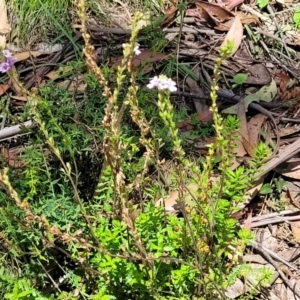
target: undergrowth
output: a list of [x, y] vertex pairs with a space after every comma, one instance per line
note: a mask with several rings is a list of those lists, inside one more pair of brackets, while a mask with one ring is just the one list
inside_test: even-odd
[[[220, 115], [216, 104], [220, 65], [230, 55], [232, 47], [230, 43], [220, 50], [220, 56], [215, 63], [214, 80], [211, 90], [212, 107], [215, 138], [205, 158], [197, 164], [187, 157], [175, 123], [176, 115], [170, 100], [169, 87], [162, 88], [162, 83], [174, 83], [165, 77], [157, 77], [158, 91], [138, 86], [137, 71], [132, 65], [134, 55], [138, 53], [138, 36], [137, 23], [143, 16], [138, 12], [132, 21], [132, 34], [129, 42], [124, 45], [124, 57], [116, 75], [116, 82], [108, 85], [107, 76], [93, 59], [94, 50], [86, 30], [84, 1], [78, 1], [79, 16], [82, 22], [82, 32], [85, 42], [84, 52], [89, 73], [86, 79], [89, 91], [82, 97], [50, 85], [43, 88], [37, 94], [27, 91], [19, 84], [28, 100], [25, 116], [30, 115], [37, 125], [21, 156], [21, 164], [17, 167], [6, 166], [0, 173], [1, 190], [0, 201], [0, 235], [1, 239], [0, 298], [6, 299], [226, 299], [226, 289], [241, 277], [247, 283], [247, 274], [252, 272], [251, 267], [238, 261], [239, 257], [252, 238], [249, 231], [240, 228], [232, 213], [237, 210], [268, 152], [264, 144], [260, 144], [248, 168], [242, 167], [231, 170], [233, 153], [238, 138], [239, 120], [231, 115], [225, 121]], [[165, 198], [174, 190], [178, 190], [177, 213], [167, 213], [164, 207], [156, 204], [159, 198]], [[245, 299], [252, 299], [270, 279], [270, 272], [264, 270], [258, 273], [257, 285], [253, 285]], [[163, 153], [168, 153], [173, 162], [168, 169], [164, 168], [167, 158]], [[158, 100], [149, 103], [150, 95]], [[155, 88], [153, 81], [148, 87]]]
[[59, 42], [64, 39], [61, 37], [71, 37], [71, 32], [69, 24], [71, 20], [72, 1], [68, 0], [63, 1], [51, 0], [44, 1], [38, 0], [16, 0], [12, 1], [6, 1], [9, 15], [9, 20], [13, 30], [10, 33], [10, 40], [18, 43], [18, 47], [25, 47], [28, 45], [33, 45], [37, 43], [43, 42], [43, 43], [51, 41], [51, 43]]

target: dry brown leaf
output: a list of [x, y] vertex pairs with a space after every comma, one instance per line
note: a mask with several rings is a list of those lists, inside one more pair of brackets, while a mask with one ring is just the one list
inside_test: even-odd
[[174, 0], [170, 1], [166, 1], [164, 4], [164, 10], [166, 14], [172, 13], [171, 12], [175, 9], [173, 8], [177, 8], [178, 4], [178, 0]]
[[[177, 201], [179, 198], [179, 194], [178, 190], [176, 190], [172, 192], [165, 198], [161, 198], [156, 201], [155, 205], [158, 206], [164, 206], [165, 208], [166, 213], [171, 214], [177, 214], [179, 210]], [[252, 200], [262, 187], [264, 181], [264, 177], [263, 177], [258, 181], [256, 182], [256, 186], [255, 186], [245, 193], [244, 202], [237, 205], [237, 212], [244, 209], [247, 204]], [[193, 200], [192, 193], [197, 191], [197, 186], [193, 183], [191, 183], [186, 186], [186, 192], [184, 195], [184, 200], [189, 201]], [[218, 180], [219, 179], [215, 177], [211, 177], [209, 180], [213, 182]], [[237, 215], [235, 211], [234, 215]]]
[[[283, 137], [291, 135], [296, 133], [300, 131], [300, 126], [294, 125], [296, 126], [294, 126], [283, 128], [278, 129], [278, 133], [280, 137]], [[276, 138], [277, 134], [273, 133], [271, 133], [270, 136], [272, 138]]]
[[51, 71], [44, 76], [52, 80], [55, 80], [60, 77], [60, 72], [58, 72], [57, 70], [53, 70]]
[[227, 31], [231, 28], [234, 18], [234, 14], [230, 12], [224, 8], [218, 5], [200, 1], [196, 1], [195, 3], [199, 13], [200, 17], [204, 19], [212, 26], [216, 29], [222, 31]]
[[285, 101], [293, 99], [298, 98], [300, 97], [300, 87], [294, 87], [290, 90], [288, 90], [283, 93], [282, 93], [281, 98], [284, 102]]
[[0, 0], [0, 47], [5, 48], [6, 44], [6, 34], [8, 34], [10, 32], [11, 28], [7, 18], [7, 8], [5, 2], [5, 0]]
[[225, 0], [225, 1], [223, 0], [223, 2], [225, 5], [226, 9], [230, 11], [237, 6], [243, 3], [245, 1], [243, 0]]
[[241, 279], [237, 278], [234, 283], [225, 290], [225, 294], [227, 298], [231, 299], [235, 299], [242, 295], [246, 292], [245, 289], [245, 285]]
[[46, 53], [39, 51], [27, 51], [25, 52], [19, 53], [15, 53], [14, 56], [18, 61], [22, 61], [28, 59], [30, 57], [37, 57]]
[[0, 96], [1, 96], [10, 88], [10, 84], [4, 83], [6, 84], [0, 84]]
[[204, 11], [217, 23], [227, 21], [233, 18], [234, 16], [232, 13], [218, 5], [206, 2], [204, 2], [197, 0], [199, 1], [195, 1], [195, 3], [199, 11], [200, 15], [202, 10], [206, 10]]
[[242, 138], [242, 142], [245, 149], [250, 156], [251, 156], [254, 154], [255, 150], [251, 140], [249, 138], [248, 126], [247, 122], [245, 105], [244, 100], [242, 97], [238, 105], [238, 114], [237, 112], [238, 117], [240, 120], [240, 127], [239, 134], [240, 134]]
[[[200, 122], [205, 123], [213, 119], [213, 114], [211, 110], [209, 109], [207, 109], [205, 110], [196, 116], [196, 120]], [[177, 124], [177, 128], [183, 129], [186, 131], [193, 129], [194, 127], [191, 123], [190, 119], [182, 121]]]
[[233, 152], [235, 154], [231, 159], [230, 161], [231, 163], [230, 169], [233, 170], [234, 170], [241, 165], [241, 164], [244, 160], [244, 157], [247, 153], [244, 148], [243, 144], [240, 139], [236, 141], [236, 147]]
[[16, 156], [12, 149], [4, 148], [2, 148], [1, 151], [2, 156], [3, 156], [7, 159], [9, 167], [16, 167], [14, 168], [22, 167], [24, 163], [22, 161], [19, 156]]
[[288, 87], [288, 85], [291, 79], [290, 78], [288, 75], [282, 72], [278, 73], [276, 73], [275, 76], [275, 80], [276, 82], [279, 86], [281, 92], [284, 93], [287, 91]]
[[[189, 92], [193, 93], [199, 96], [204, 96], [204, 93], [202, 89], [199, 85], [197, 81], [193, 78], [189, 76], [188, 76], [186, 80], [186, 84], [187, 84], [189, 88]], [[200, 114], [206, 110], [208, 109], [208, 105], [204, 102], [198, 101], [195, 99], [193, 99], [193, 103], [197, 113]], [[192, 70], [197, 74], [200, 72], [200, 68], [198, 65], [197, 67]]]
[[28, 101], [28, 97], [20, 96], [11, 96], [12, 99], [20, 101], [27, 102]]
[[[150, 50], [141, 50], [141, 52], [137, 57], [137, 54], [134, 58], [132, 63], [134, 67], [138, 67], [142, 65], [142, 64], [146, 64], [141, 72], [143, 74], [149, 73], [152, 69], [153, 68], [152, 64], [150, 65], [148, 64], [160, 61], [161, 61], [169, 57], [170, 56], [162, 53], [158, 53], [152, 54], [154, 53]], [[113, 64], [113, 68], [116, 68], [121, 65], [123, 57], [119, 57], [112, 60]]]
[[[287, 182], [285, 185], [286, 189], [285, 198], [284, 203], [285, 201], [285, 208], [287, 209], [294, 209], [295, 207], [299, 209], [300, 209], [299, 198], [299, 187], [295, 185], [295, 184], [291, 182]], [[292, 204], [292, 208], [291, 207]]]
[[251, 74], [249, 74], [247, 79], [245, 83], [255, 85], [262, 85], [262, 86], [270, 84], [272, 80], [272, 78], [269, 71], [266, 67], [265, 64], [261, 64], [260, 63], [251, 65], [253, 64], [247, 66], [247, 71]]
[[247, 192], [244, 197], [244, 202], [237, 205], [240, 210], [244, 209], [247, 204], [255, 197], [260, 190], [264, 182], [264, 175], [260, 180], [255, 183], [256, 185], [248, 191]]
[[45, 77], [47, 77], [52, 80], [55, 80], [59, 78], [59, 77], [68, 73], [71, 73], [73, 69], [72, 67], [67, 67], [69, 66], [61, 68], [59, 69], [61, 70], [53, 70], [46, 74]]
[[290, 221], [290, 224], [293, 235], [297, 242], [298, 241], [300, 240], [300, 221]]
[[162, 28], [168, 27], [175, 21], [177, 12], [178, 11], [177, 7], [172, 7], [166, 14], [164, 18], [160, 23], [160, 27], [164, 27]]
[[250, 139], [252, 144], [255, 148], [258, 145], [260, 134], [262, 126], [266, 120], [267, 118], [266, 116], [261, 114], [258, 114], [253, 117], [252, 117], [248, 123], [248, 127], [249, 141]]
[[233, 22], [234, 22], [234, 18], [231, 19], [223, 23], [221, 23], [216, 26], [215, 25], [215, 29], [221, 31], [228, 32], [232, 26]]
[[[179, 193], [177, 190], [173, 192], [165, 199], [162, 198], [157, 201], [156, 201], [155, 205], [158, 206], [164, 206], [165, 208], [166, 213], [170, 213], [174, 214], [178, 212], [178, 206], [177, 201], [179, 197]], [[187, 191], [185, 195], [185, 200], [190, 201], [188, 200], [192, 200], [192, 197], [188, 191], [195, 191], [197, 190], [197, 186], [195, 184], [191, 183], [186, 188]]]
[[191, 9], [187, 9], [185, 12], [185, 17], [196, 17], [201, 18], [201, 14], [200, 16], [199, 11], [197, 8], [189, 8]]
[[298, 161], [294, 161], [296, 162], [287, 162], [283, 163], [273, 169], [276, 171], [276, 172], [289, 178], [300, 180], [300, 165]]
[[213, 119], [213, 114], [212, 112], [209, 108], [205, 110], [196, 116], [196, 119], [197, 121], [205, 123]]
[[243, 26], [239, 17], [237, 16], [236, 16], [230, 29], [226, 35], [224, 40], [221, 45], [221, 47], [226, 46], [228, 41], [233, 41], [234, 43], [233, 51], [231, 54], [231, 56], [235, 53], [240, 46], [243, 36]]
[[242, 226], [243, 229], [247, 229], [249, 230], [251, 229], [252, 217], [253, 217], [252, 210], [248, 213], [246, 220], [245, 220], [243, 225]]
[[246, 25], [253, 24], [257, 24], [259, 23], [259, 19], [256, 17], [252, 15], [248, 15], [246, 16], [240, 16], [242, 24], [248, 24]]
[[18, 83], [19, 82], [18, 73], [16, 70], [15, 66], [13, 66], [11, 70], [13, 71], [10, 76], [11, 76], [10, 80], [11, 80], [13, 86], [15, 91], [16, 91], [17, 95], [21, 95], [22, 94], [22, 90]]
[[69, 80], [65, 80], [67, 81], [59, 82], [57, 85], [58, 87], [63, 88], [68, 87], [68, 91], [85, 91], [87, 87], [87, 84], [85, 83], [81, 83], [79, 84], [75, 82], [72, 82], [71, 85]]
[[195, 127], [191, 124], [190, 120], [185, 120], [183, 121], [182, 121], [177, 124], [177, 128], [181, 129], [181, 131], [189, 131], [193, 129]]

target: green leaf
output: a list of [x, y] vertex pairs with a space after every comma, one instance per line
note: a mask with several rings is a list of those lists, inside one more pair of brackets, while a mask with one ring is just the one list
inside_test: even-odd
[[269, 184], [264, 184], [261, 189], [260, 192], [260, 194], [264, 195], [272, 193], [273, 190], [270, 184], [268, 183]]
[[[248, 108], [249, 104], [253, 102], [254, 101], [258, 102], [260, 101], [271, 102], [277, 93], [277, 87], [276, 83], [273, 79], [269, 85], [264, 86], [255, 93], [253, 94], [247, 95], [244, 99], [244, 101], [246, 109]], [[238, 103], [222, 111], [222, 113], [231, 114], [237, 114], [238, 107]]]
[[175, 247], [168, 245], [170, 246], [165, 246], [163, 247], [163, 251], [169, 252], [175, 249], [173, 248]]
[[300, 10], [299, 10], [295, 12], [293, 16], [293, 20], [297, 28], [299, 28], [300, 26]]
[[261, 9], [267, 6], [269, 1], [267, 0], [258, 0], [257, 2], [260, 9]]
[[279, 179], [275, 182], [277, 190], [279, 191], [277, 192], [281, 192], [284, 186], [285, 182], [281, 177], [280, 179]]
[[240, 73], [236, 74], [233, 78], [233, 82], [238, 85], [241, 85], [246, 82], [246, 81], [248, 77], [248, 75], [243, 73]]

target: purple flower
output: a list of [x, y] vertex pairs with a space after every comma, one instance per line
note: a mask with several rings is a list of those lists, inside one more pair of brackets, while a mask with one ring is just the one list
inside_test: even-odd
[[2, 62], [0, 65], [0, 71], [1, 73], [5, 73], [10, 70], [11, 67], [10, 66], [8, 62]]
[[170, 78], [165, 77], [167, 76], [161, 75], [159, 77], [157, 76], [153, 77], [150, 81], [150, 83], [146, 86], [150, 89], [157, 88], [160, 90], [170, 90], [168, 91], [173, 92], [177, 91], [176, 83]]
[[11, 69], [16, 61], [17, 61], [17, 59], [13, 57], [11, 52], [8, 50], [2, 50], [2, 60], [4, 57], [4, 61], [0, 64], [0, 71], [1, 73], [5, 73]]
[[12, 67], [17, 60], [16, 58], [12, 57], [7, 57], [7, 62], [9, 65], [11, 69]]

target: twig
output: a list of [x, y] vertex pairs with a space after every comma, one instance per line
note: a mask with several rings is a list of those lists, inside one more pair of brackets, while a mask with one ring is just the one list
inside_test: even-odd
[[269, 249], [264, 247], [260, 244], [254, 241], [252, 241], [251, 244], [254, 248], [258, 250], [264, 254], [266, 253], [270, 256], [281, 262], [292, 269], [296, 271], [298, 271], [298, 268], [294, 266], [285, 260], [274, 252], [270, 250]]
[[[253, 221], [250, 225], [251, 228], [258, 227], [266, 225], [278, 223], [283, 222], [291, 223], [288, 221], [298, 221], [300, 220], [300, 216], [298, 215], [299, 216], [282, 217], [278, 216], [273, 218], [260, 221], [254, 222]], [[292, 224], [291, 224], [289, 225], [296, 226]]]
[[24, 128], [29, 129], [33, 128], [36, 125], [31, 121], [27, 121], [21, 124], [8, 127], [4, 128], [1, 130], [0, 131], [0, 140], [5, 138], [14, 136], [24, 131]]
[[251, 246], [260, 252], [261, 252], [264, 257], [268, 260], [268, 262], [272, 264], [279, 274], [281, 278], [288, 287], [300, 298], [300, 290], [295, 285], [293, 286], [289, 280], [278, 266], [271, 256], [271, 255], [275, 258], [282, 262], [291, 268], [295, 270], [299, 270], [293, 266], [280, 257], [278, 256], [273, 252], [261, 246], [261, 245], [254, 241], [252, 241], [251, 244]]
[[259, 221], [263, 220], [267, 218], [273, 218], [279, 216], [289, 215], [297, 212], [298, 211], [290, 210], [286, 210], [284, 211], [276, 212], [264, 215], [253, 217], [252, 216], [252, 221], [255, 222], [255, 221]]

